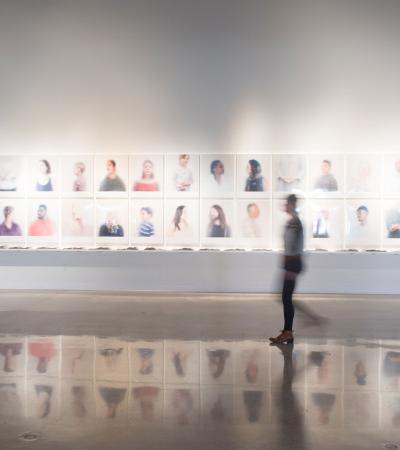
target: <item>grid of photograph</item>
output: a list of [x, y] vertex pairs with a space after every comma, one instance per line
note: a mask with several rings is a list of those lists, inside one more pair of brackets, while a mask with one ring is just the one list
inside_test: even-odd
[[84, 427], [93, 420], [111, 424], [170, 422], [182, 425], [215, 425], [238, 424], [263, 427], [276, 424], [276, 405], [282, 404], [282, 394], [287, 404], [312, 427], [358, 429], [361, 423], [371, 428], [393, 430], [400, 427], [400, 354], [396, 341], [374, 341], [354, 340], [351, 346], [332, 340], [321, 341], [308, 340], [282, 350], [270, 347], [268, 343], [254, 340], [236, 341], [128, 340], [90, 336], [7, 336], [0, 337], [0, 399], [2, 403], [1, 419], [28, 417], [47, 422], [61, 420], [66, 423]]
[[0, 154], [0, 245], [6, 248], [129, 248], [254, 249], [279, 250], [282, 246], [282, 229], [287, 218], [283, 208], [286, 196], [294, 192], [299, 198], [299, 214], [304, 224], [307, 250], [396, 250], [400, 249], [400, 152], [388, 154], [379, 153], [285, 154], [144, 154], [14, 155]]

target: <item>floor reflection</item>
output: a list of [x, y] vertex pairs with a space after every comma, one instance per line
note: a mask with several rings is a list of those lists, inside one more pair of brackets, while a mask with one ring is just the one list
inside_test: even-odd
[[400, 349], [397, 341], [306, 341], [290, 345], [271, 346], [263, 341], [182, 341], [175, 340], [133, 341], [113, 338], [57, 336], [2, 336], [0, 340], [0, 417], [3, 423], [11, 419], [28, 418], [51, 423], [60, 422], [77, 426], [94, 423], [136, 426], [165, 423], [183, 427], [245, 426], [265, 430], [269, 427], [277, 432], [277, 448], [310, 449], [309, 435], [314, 430], [338, 430], [377, 431], [400, 430]]

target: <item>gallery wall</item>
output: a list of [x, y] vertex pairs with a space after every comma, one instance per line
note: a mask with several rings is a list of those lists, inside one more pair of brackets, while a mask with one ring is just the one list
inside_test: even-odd
[[400, 245], [400, 154], [390, 153], [336, 154], [148, 154], [121, 154], [108, 156], [91, 154], [67, 155], [0, 155], [0, 212], [3, 217], [0, 226], [0, 243], [10, 247], [77, 247], [90, 248], [98, 246], [118, 248], [137, 247], [202, 248], [279, 249], [282, 245], [282, 230], [287, 217], [284, 211], [285, 197], [292, 192], [299, 197], [298, 211], [305, 227], [306, 248], [332, 250], [355, 249], [398, 249]]

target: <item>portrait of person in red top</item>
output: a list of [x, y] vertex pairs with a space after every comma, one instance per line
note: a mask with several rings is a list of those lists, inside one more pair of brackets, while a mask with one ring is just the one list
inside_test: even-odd
[[54, 235], [55, 231], [55, 227], [53, 221], [48, 217], [47, 206], [41, 203], [38, 208], [37, 215], [37, 219], [30, 224], [28, 234], [29, 232], [29, 236], [50, 236]]
[[159, 191], [159, 183], [155, 180], [154, 169], [154, 163], [150, 160], [145, 160], [143, 163], [143, 167], [142, 176], [140, 180], [135, 181], [132, 191]]

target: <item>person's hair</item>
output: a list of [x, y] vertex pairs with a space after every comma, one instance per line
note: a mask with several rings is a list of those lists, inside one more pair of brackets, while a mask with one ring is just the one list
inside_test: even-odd
[[47, 210], [47, 206], [44, 204], [40, 204], [38, 208], [39, 210], [41, 208], [45, 210], [46, 212]]
[[[154, 167], [154, 165], [152, 161], [150, 160], [145, 160], [143, 163], [143, 168], [146, 164], [150, 164], [153, 169]], [[143, 169], [142, 173], [142, 179], [145, 178], [145, 174]], [[150, 176], [151, 179], [154, 178], [154, 173], [152, 172]]]
[[48, 160], [43, 159], [39, 161], [44, 164], [46, 167], [46, 173], [49, 174], [51, 173], [51, 168], [50, 164]]
[[174, 225], [174, 229], [180, 231], [181, 229], [179, 225], [185, 206], [183, 205], [181, 205], [176, 208], [176, 209], [173, 221]]
[[[212, 175], [214, 175], [215, 178], [215, 170], [218, 165], [221, 165], [224, 170], [224, 166], [221, 160], [213, 160], [211, 163], [210, 167], [210, 171]], [[224, 174], [224, 171], [223, 172]]]
[[327, 164], [331, 167], [332, 165], [331, 161], [326, 159], [325, 158], [322, 162], [322, 163], [326, 163]]
[[79, 169], [82, 173], [84, 173], [86, 169], [86, 166], [84, 162], [83, 162], [80, 161], [75, 163], [75, 167]]
[[290, 194], [287, 198], [286, 200], [288, 204], [290, 204], [295, 207], [296, 207], [297, 203], [297, 196], [294, 194]]
[[252, 207], [256, 207], [259, 206], [255, 203], [249, 203], [247, 206], [247, 212], [249, 212]]
[[109, 163], [115, 168], [116, 167], [116, 163], [115, 160], [109, 159], [111, 160], [106, 161]]
[[190, 158], [190, 155], [188, 154], [180, 154], [179, 156], [179, 160], [185, 158]]
[[369, 212], [368, 208], [364, 205], [360, 205], [362, 206], [358, 207], [356, 211], [359, 212], [363, 211], [367, 213], [369, 213]]
[[14, 207], [10, 206], [5, 206], [3, 210], [4, 217], [6, 218], [14, 211]]
[[153, 214], [153, 210], [149, 207], [142, 207], [140, 211], [144, 211], [145, 212], [149, 215], [152, 216]]
[[210, 222], [209, 226], [211, 229], [212, 225], [213, 227], [214, 221], [218, 219], [220, 221], [220, 225], [223, 230], [226, 226], [226, 219], [225, 214], [222, 207], [219, 205], [216, 204], [212, 206], [211, 209], [215, 209], [218, 213], [218, 215], [217, 219], [210, 218]]
[[248, 163], [250, 166], [251, 172], [250, 177], [253, 178], [254, 178], [261, 173], [262, 170], [261, 165], [258, 160], [252, 159], [248, 161]]

